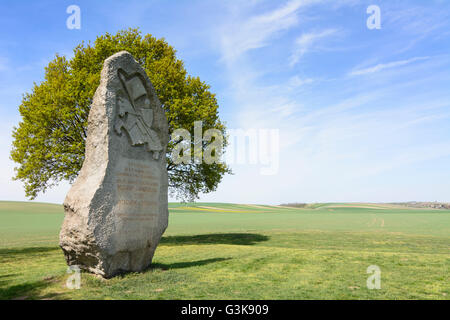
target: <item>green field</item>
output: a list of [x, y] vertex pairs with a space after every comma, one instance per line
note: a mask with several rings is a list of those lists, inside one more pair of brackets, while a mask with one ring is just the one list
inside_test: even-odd
[[[106, 280], [101, 279], [86, 273], [82, 274], [81, 290], [66, 289], [67, 269], [62, 252], [58, 246], [58, 234], [63, 218], [62, 205], [15, 202], [0, 202], [0, 299], [450, 299], [450, 210], [436, 210], [408, 209], [391, 205], [345, 204], [321, 204], [302, 209], [272, 206], [240, 205], [215, 203], [171, 204], [169, 226], [155, 254], [152, 267], [144, 273], [133, 273]], [[366, 288], [367, 268], [372, 264], [381, 268], [381, 290], [370, 290]]]

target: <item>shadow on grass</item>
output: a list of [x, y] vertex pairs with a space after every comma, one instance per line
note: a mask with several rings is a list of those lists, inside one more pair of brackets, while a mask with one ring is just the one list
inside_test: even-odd
[[188, 268], [197, 266], [201, 266], [213, 263], [218, 262], [229, 260], [232, 258], [213, 258], [211, 259], [207, 259], [195, 261], [174, 263], [170, 264], [154, 263], [150, 266], [149, 270], [163, 270], [163, 271], [171, 269], [175, 269]]
[[[16, 274], [4, 274], [0, 275], [0, 300], [11, 299], [20, 300], [40, 298], [40, 292], [51, 284], [51, 281], [45, 280], [22, 282], [23, 274], [18, 273]], [[24, 259], [34, 259], [38, 257], [44, 256], [58, 252], [60, 248], [56, 246], [50, 247], [38, 247], [16, 248], [0, 248], [0, 265], [6, 262], [15, 264], [19, 268], [24, 265], [26, 265], [27, 260], [21, 261]], [[25, 266], [24, 270], [29, 270]]]
[[60, 250], [61, 249], [57, 246], [54, 246], [50, 247], [37, 247], [17, 248], [4, 248], [0, 249], [0, 256], [3, 255], [19, 255], [38, 254], [43, 253]]
[[2, 287], [6, 285], [11, 282], [14, 277], [18, 275], [15, 274], [3, 274], [5, 275], [0, 275], [0, 298], [1, 296]]
[[[0, 287], [0, 300], [21, 300], [34, 299], [39, 296], [39, 292], [52, 284], [48, 281], [43, 280], [43, 281], [28, 282], [26, 283], [4, 287]], [[53, 298], [57, 296], [56, 294], [52, 294], [51, 296], [39, 297], [39, 299], [46, 298]], [[8, 283], [3, 283], [2, 286], [3, 286]]]
[[202, 235], [182, 236], [167, 236], [162, 238], [160, 242], [161, 245], [169, 246], [173, 246], [189, 244], [221, 244], [244, 245], [253, 245], [259, 242], [268, 241], [270, 238], [264, 235], [248, 233], [224, 233], [222, 234], [206, 234]]

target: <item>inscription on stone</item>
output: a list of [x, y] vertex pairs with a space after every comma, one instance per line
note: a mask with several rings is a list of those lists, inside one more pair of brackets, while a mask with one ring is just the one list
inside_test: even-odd
[[158, 210], [158, 200], [160, 195], [159, 191], [160, 187], [159, 180], [157, 176], [158, 167], [154, 167], [149, 163], [143, 161], [124, 158], [120, 163], [120, 168], [117, 169], [116, 181], [118, 202], [117, 215], [124, 219], [132, 219], [151, 220]]

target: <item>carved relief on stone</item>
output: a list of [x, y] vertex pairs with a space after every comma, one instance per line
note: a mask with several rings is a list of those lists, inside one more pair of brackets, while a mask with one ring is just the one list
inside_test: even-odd
[[120, 136], [123, 128], [128, 135], [133, 146], [146, 145], [147, 150], [153, 153], [154, 159], [158, 159], [163, 149], [159, 138], [156, 132], [152, 129], [153, 117], [153, 111], [147, 91], [144, 82], [139, 73], [128, 75], [120, 68], [117, 73], [122, 84], [123, 89], [117, 93], [117, 114], [115, 126], [115, 130]]

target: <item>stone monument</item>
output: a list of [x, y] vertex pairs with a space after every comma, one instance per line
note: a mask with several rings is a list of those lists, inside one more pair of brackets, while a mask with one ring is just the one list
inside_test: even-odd
[[128, 52], [122, 51], [105, 60], [101, 74], [100, 84], [96, 91], [88, 118], [88, 130], [84, 162], [80, 173], [64, 201], [65, 217], [60, 234], [60, 245], [64, 253], [68, 265], [76, 265], [83, 269], [107, 278], [123, 272], [143, 270], [150, 266], [153, 255], [162, 235], [168, 224], [168, 179], [166, 165], [166, 147], [169, 140], [167, 119], [153, 87], [145, 72]]

